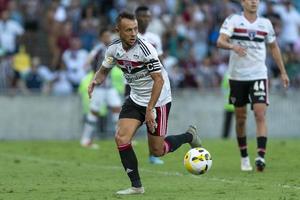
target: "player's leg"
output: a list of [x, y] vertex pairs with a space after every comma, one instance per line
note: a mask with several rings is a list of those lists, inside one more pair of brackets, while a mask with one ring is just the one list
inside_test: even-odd
[[93, 111], [89, 111], [89, 112], [87, 115], [85, 122], [84, 121], [83, 131], [80, 143], [82, 145], [80, 146], [91, 148], [97, 149], [99, 145], [93, 144], [93, 139], [95, 132], [97, 128], [98, 114], [98, 112]]
[[138, 170], [138, 162], [134, 151], [131, 144], [131, 141], [136, 131], [141, 124], [140, 120], [123, 118], [124, 119], [120, 119], [118, 123], [117, 128], [115, 139], [119, 152], [121, 160], [122, 163], [125, 171], [130, 179], [132, 187], [138, 188], [142, 187], [142, 186]]
[[119, 153], [124, 169], [128, 176], [131, 182], [131, 187], [127, 189], [118, 191], [117, 194], [124, 195], [136, 194], [140, 194], [144, 193], [144, 189], [142, 185], [138, 170], [138, 162], [135, 153], [131, 144], [133, 136], [135, 135], [136, 131], [144, 120], [144, 116], [139, 112], [139, 107], [133, 103], [133, 102], [129, 97], [125, 102], [120, 113], [120, 118], [118, 122], [116, 134], [115, 138], [116, 144], [118, 148]]
[[230, 137], [231, 125], [232, 124], [233, 112], [228, 110], [225, 110], [224, 113], [224, 117], [222, 131], [222, 138], [225, 139], [226, 139]]
[[265, 167], [265, 160], [264, 160], [266, 148], [267, 140], [267, 133], [266, 116], [265, 118], [266, 110], [266, 104], [262, 104], [260, 103], [258, 104], [254, 104], [253, 106], [255, 117], [256, 124], [257, 142], [257, 157], [255, 160], [257, 171], [263, 171]]
[[112, 120], [114, 125], [116, 126], [117, 122], [118, 122], [119, 114], [121, 110], [121, 98], [116, 89], [112, 88], [111, 88], [107, 90], [106, 101], [107, 105], [111, 108], [112, 116]]
[[171, 105], [171, 102], [163, 106], [155, 108], [156, 112], [156, 120], [157, 126], [154, 133], [151, 133], [148, 128], [148, 136], [150, 152], [154, 155], [157, 156], [162, 156], [166, 154], [166, 153], [173, 152], [181, 146], [182, 144], [189, 143], [192, 147], [201, 146], [201, 144], [199, 136], [196, 132], [196, 128], [194, 126], [190, 126], [188, 130], [184, 133], [175, 135], [171, 135], [166, 137], [165, 136], [167, 132], [168, 117]]
[[235, 115], [236, 124], [235, 126], [238, 146], [240, 151], [241, 161], [241, 170], [244, 171], [251, 171], [252, 169], [252, 165], [251, 167], [250, 161], [247, 150], [246, 124], [247, 116], [247, 103], [249, 103], [249, 83], [247, 82], [237, 81], [231, 80], [229, 81], [230, 87], [230, 92], [229, 99], [230, 103], [234, 105], [235, 109], [234, 111]]
[[95, 88], [90, 104], [90, 110], [88, 114], [87, 113], [87, 117], [83, 127], [83, 131], [81, 139], [81, 145], [84, 147], [88, 147], [97, 148], [97, 145], [92, 143], [94, 134], [97, 129], [97, 125], [99, 114], [98, 115], [101, 106], [105, 103], [104, 100], [104, 92], [102, 88]]
[[150, 164], [154, 164], [159, 165], [164, 164], [164, 161], [159, 157], [152, 154], [154, 153], [151, 153], [150, 147], [151, 143], [148, 138], [149, 155], [149, 162]]
[[[160, 140], [159, 138], [157, 142], [154, 142], [151, 140], [155, 140], [158, 138], [153, 138], [153, 139], [149, 137], [149, 132], [148, 134], [148, 139], [149, 155], [149, 162], [152, 164], [164, 164], [164, 161], [163, 160], [158, 157], [160, 156], [155, 156], [154, 152], [153, 154], [154, 150], [153, 151], [152, 147], [154, 143], [156, 144], [157, 143], [160, 148], [162, 146], [160, 145], [164, 145], [159, 143], [161, 143], [160, 141], [162, 140], [163, 142], [164, 137], [161, 139]], [[155, 146], [154, 149], [157, 149]]]
[[235, 107], [235, 112], [236, 126], [236, 130], [238, 146], [240, 151], [241, 159], [241, 170], [244, 171], [252, 171], [252, 167], [250, 163], [250, 160], [248, 155], [247, 146], [246, 127], [247, 111], [247, 107], [245, 106], [241, 106], [243, 107]]
[[251, 97], [252, 105], [256, 123], [257, 148], [257, 154], [258, 154], [255, 160], [257, 171], [263, 171], [265, 167], [265, 158], [264, 160], [265, 155], [267, 140], [267, 132], [266, 115], [267, 105], [269, 104], [268, 99], [268, 84], [266, 79], [261, 79], [263, 80], [258, 80], [253, 82], [253, 84], [250, 97]]

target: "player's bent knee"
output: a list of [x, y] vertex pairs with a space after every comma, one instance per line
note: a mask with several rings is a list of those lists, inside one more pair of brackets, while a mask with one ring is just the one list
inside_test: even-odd
[[118, 130], [115, 136], [115, 141], [117, 145], [121, 145], [130, 143], [131, 142], [129, 137], [128, 137], [125, 135], [119, 134]]

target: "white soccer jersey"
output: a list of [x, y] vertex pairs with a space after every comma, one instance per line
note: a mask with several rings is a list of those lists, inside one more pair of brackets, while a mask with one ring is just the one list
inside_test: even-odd
[[146, 32], [143, 34], [139, 33], [140, 38], [142, 38], [146, 40], [151, 44], [152, 44], [155, 49], [156, 49], [158, 56], [161, 56], [163, 53], [162, 47], [162, 43], [160, 37], [154, 33], [150, 32]]
[[124, 76], [131, 88], [130, 96], [133, 101], [137, 104], [141, 106], [147, 106], [150, 100], [152, 91], [152, 87], [154, 82], [150, 75], [152, 73], [161, 72], [164, 80], [164, 84], [159, 98], [155, 106], [162, 106], [172, 101], [170, 85], [167, 73], [160, 62], [156, 50], [150, 43], [143, 39], [137, 38], [136, 44], [132, 48], [127, 51], [123, 49], [122, 44], [120, 39], [114, 41], [108, 48], [106, 52], [105, 58], [102, 65], [107, 68], [111, 68], [117, 64], [121, 69], [124, 73]]
[[247, 55], [242, 57], [237, 54], [233, 51], [230, 52], [229, 69], [229, 79], [234, 80], [246, 80], [267, 79], [267, 68], [265, 63], [266, 55], [266, 43], [270, 43], [274, 42], [276, 38], [275, 33], [273, 27], [271, 23], [268, 19], [262, 17], [258, 17], [255, 22], [251, 23], [245, 18], [243, 12], [241, 15], [235, 14], [228, 17], [223, 24], [219, 32], [229, 36], [232, 44], [237, 44], [245, 48], [247, 52]]

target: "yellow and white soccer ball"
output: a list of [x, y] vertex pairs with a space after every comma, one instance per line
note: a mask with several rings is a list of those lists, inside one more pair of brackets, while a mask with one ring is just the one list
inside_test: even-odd
[[209, 171], [212, 165], [212, 158], [210, 154], [205, 148], [199, 147], [197, 148], [193, 148], [189, 150], [186, 154], [184, 158], [184, 165], [187, 170], [191, 173], [196, 175], [200, 175], [205, 173]]

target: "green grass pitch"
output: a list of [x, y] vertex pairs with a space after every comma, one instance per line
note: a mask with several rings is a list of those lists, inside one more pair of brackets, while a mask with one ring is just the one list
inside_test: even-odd
[[[264, 173], [252, 172], [241, 172], [239, 155], [235, 140], [204, 140], [204, 147], [212, 154], [213, 162], [211, 170], [206, 174], [199, 176], [193, 176], [186, 171], [183, 166], [183, 158], [189, 147], [185, 145], [175, 152], [167, 155], [163, 158], [165, 165], [155, 166], [148, 163], [148, 149], [144, 140], [140, 140], [134, 148], [139, 160], [140, 173], [146, 193], [142, 195], [130, 196], [118, 196], [114, 194], [116, 191], [130, 186], [129, 180], [122, 168], [114, 142], [110, 140], [99, 142], [100, 150], [85, 149], [81, 148], [78, 141], [0, 141], [0, 200], [104, 200], [123, 199], [154, 200], [212, 200], [216, 199], [227, 200], [241, 200], [245, 199], [254, 200], [300, 200], [300, 139], [282, 139], [270, 140], [267, 149], [267, 167]], [[255, 157], [255, 140], [249, 140], [249, 152], [252, 163]]]

